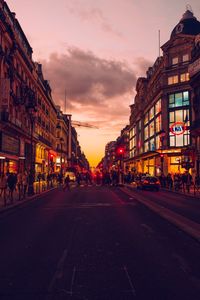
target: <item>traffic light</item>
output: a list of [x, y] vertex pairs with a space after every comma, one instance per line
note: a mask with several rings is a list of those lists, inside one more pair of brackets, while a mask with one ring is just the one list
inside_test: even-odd
[[124, 148], [120, 147], [120, 149], [119, 147], [117, 151], [120, 156], [122, 156], [124, 153]]

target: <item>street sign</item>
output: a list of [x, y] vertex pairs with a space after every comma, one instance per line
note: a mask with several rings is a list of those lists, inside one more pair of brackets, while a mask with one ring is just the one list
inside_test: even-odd
[[170, 128], [171, 133], [175, 135], [180, 135], [184, 133], [186, 129], [185, 123], [183, 122], [178, 121], [178, 122], [173, 123]]

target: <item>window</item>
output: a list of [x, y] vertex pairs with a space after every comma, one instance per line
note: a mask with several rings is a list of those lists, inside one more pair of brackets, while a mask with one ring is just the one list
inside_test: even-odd
[[145, 126], [148, 122], [148, 111], [145, 115], [144, 120], [144, 124]]
[[[169, 138], [170, 146], [173, 147], [179, 147], [186, 146], [190, 144], [190, 136], [189, 129], [186, 129], [184, 133], [179, 135], [174, 135], [169, 129]], [[176, 122], [184, 122], [186, 126], [188, 126], [190, 125], [189, 116], [189, 109], [177, 109], [179, 110], [171, 111], [169, 114], [169, 126], [170, 128], [172, 124]]]
[[190, 92], [186, 91], [184, 92], [183, 92], [172, 94], [169, 95], [169, 108], [179, 107], [181, 106], [185, 106], [189, 105], [189, 93]]
[[148, 152], [149, 150], [149, 142], [148, 141], [144, 143], [144, 152]]
[[178, 75], [176, 75], [168, 77], [168, 85], [174, 84], [178, 83]]
[[153, 116], [155, 115], [154, 112], [154, 106], [150, 109], [149, 114], [149, 120], [150, 120], [155, 117]]
[[160, 99], [156, 102], [155, 107], [155, 114], [157, 114], [161, 112], [161, 99]]
[[189, 60], [189, 54], [184, 54], [182, 57], [182, 62], [188, 62]]
[[155, 142], [153, 137], [152, 139], [150, 139], [149, 146], [150, 150], [149, 148], [150, 151], [155, 151]]
[[148, 124], [144, 129], [144, 140], [148, 139], [149, 137], [148, 128]]
[[154, 123], [154, 119], [149, 125], [149, 131], [150, 135], [149, 133], [150, 137], [154, 135], [155, 131]]
[[182, 82], [189, 81], [189, 73], [184, 73], [180, 75], [180, 81]]
[[178, 57], [173, 57], [172, 60], [172, 65], [174, 65], [178, 64]]
[[161, 113], [156, 119], [156, 133], [157, 133], [161, 131]]

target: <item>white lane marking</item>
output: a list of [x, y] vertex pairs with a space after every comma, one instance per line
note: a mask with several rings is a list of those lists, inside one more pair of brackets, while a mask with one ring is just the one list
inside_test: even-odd
[[143, 223], [142, 225], [141, 223], [141, 227], [144, 228], [147, 233], [152, 234], [154, 233], [154, 231], [151, 227], [146, 224]]
[[124, 264], [123, 268], [125, 272], [127, 278], [129, 282], [130, 288], [131, 286], [131, 291], [135, 299], [136, 295], [136, 291], [134, 287], [133, 283], [129, 274], [126, 266]]
[[73, 293], [73, 286], [75, 278], [76, 271], [76, 267], [74, 266], [72, 274], [71, 284], [70, 289], [70, 294], [72, 297]]
[[68, 254], [68, 250], [66, 248], [63, 252], [63, 253], [59, 261], [58, 262], [56, 270], [56, 272], [55, 272], [53, 277], [49, 285], [48, 290], [49, 294], [51, 292], [55, 284], [57, 279], [59, 279], [63, 277], [64, 265], [64, 263], [66, 259]]

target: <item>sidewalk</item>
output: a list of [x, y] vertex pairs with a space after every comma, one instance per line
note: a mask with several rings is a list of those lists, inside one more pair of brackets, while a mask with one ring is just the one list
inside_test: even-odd
[[[193, 187], [192, 185], [188, 194], [188, 192], [186, 188], [183, 190], [184, 189], [176, 190], [173, 188], [172, 189], [161, 187], [161, 191], [164, 191], [178, 194], [187, 196], [200, 199], [200, 186], [198, 189]], [[136, 190], [136, 185], [131, 183], [132, 184], [124, 184], [124, 186], [130, 187], [134, 189], [135, 188]]]
[[18, 206], [27, 201], [35, 198], [42, 194], [52, 190], [60, 186], [56, 183], [58, 182], [53, 182], [48, 185], [46, 181], [40, 181], [40, 183], [38, 182], [34, 182], [34, 195], [28, 196], [27, 194], [25, 198], [21, 197], [21, 199], [19, 199], [19, 194], [17, 188], [14, 190], [13, 195], [13, 203], [11, 203], [11, 201], [9, 198], [9, 193], [7, 189], [6, 196], [6, 207], [5, 205], [3, 196], [0, 197], [0, 212], [3, 212], [7, 210], [15, 207]]

